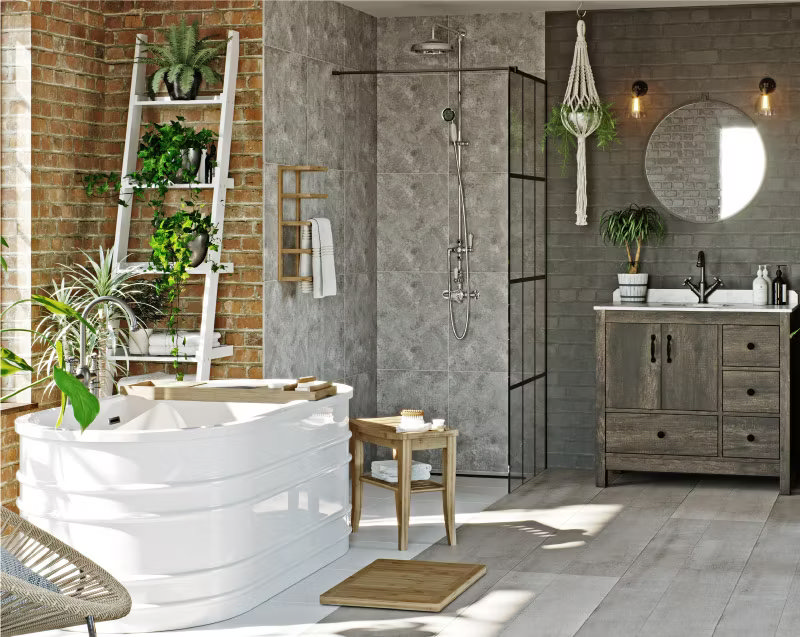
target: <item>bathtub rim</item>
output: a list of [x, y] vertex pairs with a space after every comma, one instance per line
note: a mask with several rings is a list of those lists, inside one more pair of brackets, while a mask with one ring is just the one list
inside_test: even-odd
[[[317, 401], [297, 400], [281, 404], [269, 412], [239, 421], [232, 421], [210, 425], [179, 429], [174, 428], [143, 430], [92, 430], [91, 424], [84, 432], [73, 429], [56, 429], [53, 425], [41, 423], [41, 419], [57, 414], [60, 408], [56, 407], [22, 415], [15, 420], [14, 430], [22, 438], [29, 438], [64, 443], [76, 442], [81, 443], [98, 443], [147, 442], [159, 444], [164, 442], [177, 441], [187, 442], [193, 439], [204, 439], [230, 435], [231, 428], [252, 426], [264, 419], [282, 418], [296, 411], [310, 411], [306, 407], [323, 407], [344, 400], [350, 400], [353, 396], [353, 387], [339, 383], [333, 383], [337, 388], [337, 394]], [[191, 402], [195, 403], [199, 401], [167, 401], [171, 403]], [[127, 398], [120, 394], [109, 398]], [[273, 405], [277, 403], [263, 403]]]

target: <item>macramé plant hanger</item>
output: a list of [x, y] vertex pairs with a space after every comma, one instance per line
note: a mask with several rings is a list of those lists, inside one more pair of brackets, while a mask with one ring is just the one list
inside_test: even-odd
[[571, 70], [561, 112], [562, 122], [567, 131], [577, 138], [577, 153], [576, 225], [583, 226], [587, 225], [586, 158], [586, 138], [598, 129], [602, 118], [602, 106], [597, 92], [591, 67], [589, 62], [587, 45], [585, 37], [585, 23], [581, 18], [585, 16], [586, 12], [579, 14], [577, 25], [577, 37]]

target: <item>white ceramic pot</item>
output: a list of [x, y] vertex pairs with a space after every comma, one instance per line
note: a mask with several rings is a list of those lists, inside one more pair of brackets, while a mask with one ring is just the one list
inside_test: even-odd
[[618, 274], [618, 278], [620, 294], [620, 299], [622, 303], [644, 303], [646, 299], [648, 283], [648, 274], [637, 273], [639, 274]]
[[149, 338], [153, 331], [153, 328], [141, 328], [137, 330], [129, 333], [128, 344], [130, 355], [149, 355]]

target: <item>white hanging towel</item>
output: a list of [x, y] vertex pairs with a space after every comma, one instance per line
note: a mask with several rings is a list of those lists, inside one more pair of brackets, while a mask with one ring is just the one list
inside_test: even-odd
[[316, 218], [311, 220], [312, 260], [313, 298], [319, 298], [335, 295], [337, 291], [331, 226], [328, 218]]
[[[304, 277], [308, 277], [312, 276], [312, 268], [311, 263], [312, 261], [311, 254], [301, 254], [299, 258], [299, 276]], [[301, 249], [312, 249], [311, 228], [307, 225], [301, 227], [301, 232], [300, 245]], [[313, 283], [302, 280], [299, 284], [300, 292], [305, 294], [313, 292]]]

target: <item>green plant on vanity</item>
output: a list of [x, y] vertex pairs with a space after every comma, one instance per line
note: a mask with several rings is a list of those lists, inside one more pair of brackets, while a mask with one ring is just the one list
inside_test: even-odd
[[615, 246], [625, 247], [627, 260], [624, 266], [626, 272], [618, 274], [620, 301], [624, 303], [644, 303], [647, 296], [648, 274], [640, 272], [641, 249], [643, 244], [649, 242], [659, 242], [667, 233], [660, 213], [654, 208], [633, 203], [622, 209], [607, 210], [603, 213], [600, 224], [600, 233], [604, 241]]
[[[650, 241], [657, 243], [663, 239], [666, 233], [666, 229], [661, 215], [655, 208], [648, 206], [642, 206], [634, 203], [624, 208], [607, 210], [603, 213], [600, 224], [600, 233], [604, 241], [618, 247], [625, 247], [627, 258], [626, 266], [628, 274], [639, 274], [641, 251], [642, 245]], [[635, 245], [635, 254], [631, 251]]]
[[[548, 138], [555, 144], [555, 148], [562, 158], [562, 174], [566, 172], [569, 159], [577, 146], [576, 137], [564, 126], [564, 118], [570, 118], [576, 116], [567, 105], [560, 103], [552, 107], [550, 117], [545, 125], [541, 146], [544, 152]], [[601, 149], [607, 149], [617, 138], [616, 117], [612, 109], [613, 103], [601, 103], [599, 107], [590, 111], [586, 116], [599, 118], [599, 126], [592, 134], [596, 140], [597, 147]], [[577, 116], [582, 114], [578, 111]]]

